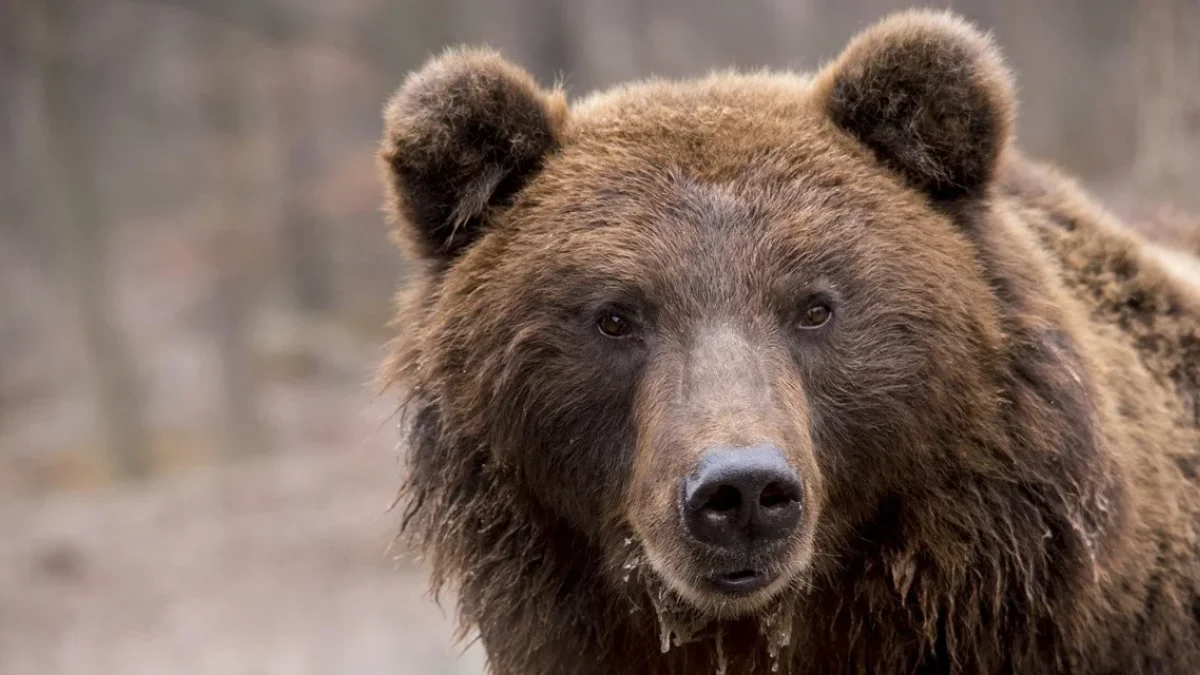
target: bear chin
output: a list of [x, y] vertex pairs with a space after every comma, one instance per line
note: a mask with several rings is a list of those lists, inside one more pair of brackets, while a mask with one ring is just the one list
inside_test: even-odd
[[[698, 569], [700, 565], [684, 557], [663, 552], [647, 542], [643, 544], [645, 567], [642, 572], [652, 577], [646, 584], [658, 605], [668, 602], [668, 596], [673, 596], [676, 602], [699, 616], [722, 620], [745, 618], [769, 612], [784, 599], [806, 591], [811, 575], [812, 543], [807, 541], [796, 551], [780, 560], [741, 570], [715, 572]], [[639, 566], [636, 562], [623, 565], [626, 571]]]

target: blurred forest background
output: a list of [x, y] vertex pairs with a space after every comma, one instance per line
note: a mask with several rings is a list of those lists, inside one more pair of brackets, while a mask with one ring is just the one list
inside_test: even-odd
[[[875, 0], [0, 0], [0, 584], [0, 674], [13, 675], [181, 673], [397, 675], [482, 672], [479, 650], [451, 646], [448, 614], [425, 598], [421, 563], [387, 552], [396, 518], [387, 512], [399, 478], [394, 392], [377, 398], [368, 384], [385, 348], [390, 301], [406, 265], [388, 241], [374, 156], [382, 104], [406, 72], [450, 43], [489, 43], [549, 83], [561, 77], [572, 95], [644, 75], [688, 76], [725, 66], [811, 68], [836, 54], [855, 31], [905, 2]], [[1111, 208], [1139, 222], [1184, 223], [1200, 210], [1200, 0], [962, 0], [948, 4], [993, 31], [1020, 78], [1022, 146], [1078, 174]]]

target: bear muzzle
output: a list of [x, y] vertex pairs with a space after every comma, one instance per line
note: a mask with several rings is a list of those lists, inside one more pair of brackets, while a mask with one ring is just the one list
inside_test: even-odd
[[712, 447], [703, 452], [693, 472], [683, 481], [680, 497], [680, 513], [685, 532], [708, 552], [714, 568], [704, 580], [708, 590], [725, 595], [742, 595], [755, 592], [771, 584], [776, 576], [769, 561], [800, 528], [803, 508], [803, 484], [778, 447], [760, 444], [747, 447]]

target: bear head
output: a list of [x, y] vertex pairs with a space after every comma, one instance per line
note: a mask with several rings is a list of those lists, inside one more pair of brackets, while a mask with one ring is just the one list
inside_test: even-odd
[[[407, 525], [424, 536], [438, 574], [471, 585], [463, 599], [466, 614], [485, 612], [504, 559], [518, 557], [526, 583], [568, 583], [591, 570], [614, 590], [628, 583], [630, 569], [705, 617], [749, 616], [827, 573], [863, 538], [925, 527], [931, 518], [968, 532], [989, 508], [1039, 529], [1070, 530], [1057, 485], [1082, 485], [1097, 444], [1092, 399], [1073, 345], [1052, 309], [995, 270], [1014, 261], [983, 259], [994, 182], [1011, 140], [1014, 106], [1010, 76], [989, 39], [950, 14], [917, 11], [894, 15], [858, 36], [838, 58], [817, 73], [720, 73], [686, 83], [646, 80], [568, 104], [562, 91], [541, 89], [528, 74], [486, 49], [449, 51], [409, 78], [387, 105], [381, 161], [400, 238], [420, 267], [397, 320], [398, 343], [385, 375], [408, 389], [412, 428]], [[1029, 513], [988, 496], [990, 482], [1028, 482]], [[911, 569], [897, 556], [895, 584], [908, 586]], [[900, 521], [897, 504], [929, 516]], [[575, 571], [546, 571], [560, 559]], [[1018, 457], [1029, 445], [1054, 449]], [[968, 543], [942, 538], [946, 550]]]

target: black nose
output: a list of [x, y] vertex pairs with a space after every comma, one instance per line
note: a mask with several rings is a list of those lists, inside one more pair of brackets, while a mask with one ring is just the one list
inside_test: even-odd
[[723, 547], [743, 546], [768, 542], [788, 537], [800, 523], [802, 488], [794, 470], [788, 465], [779, 449], [768, 445], [736, 448], [722, 447], [707, 450], [691, 476], [685, 481], [683, 499], [683, 518], [688, 531], [700, 541]]

